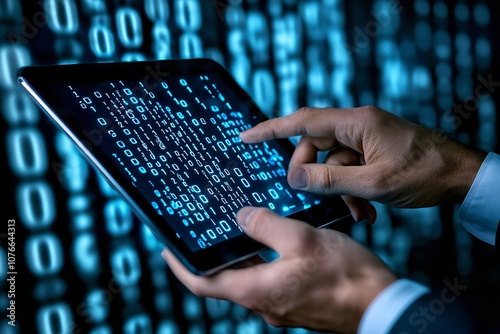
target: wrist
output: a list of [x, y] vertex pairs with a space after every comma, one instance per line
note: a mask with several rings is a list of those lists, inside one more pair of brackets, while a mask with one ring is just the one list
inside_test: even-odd
[[352, 319], [353, 324], [354, 324], [353, 328], [357, 333], [363, 317], [369, 307], [377, 297], [388, 287], [399, 279], [392, 271], [388, 270], [375, 271], [371, 273], [369, 278], [360, 285], [363, 285], [356, 288], [361, 294], [357, 299], [358, 303], [358, 307]]
[[457, 204], [462, 204], [468, 193], [476, 177], [479, 170], [487, 155], [485, 152], [478, 151], [474, 151], [457, 144], [459, 146], [456, 151], [456, 152], [460, 154], [456, 154], [457, 160], [457, 166], [450, 181], [450, 192], [452, 195], [452, 200]]

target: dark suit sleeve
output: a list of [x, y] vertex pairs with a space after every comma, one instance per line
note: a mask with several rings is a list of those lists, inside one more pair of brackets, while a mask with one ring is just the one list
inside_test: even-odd
[[456, 287], [451, 286], [442, 290], [430, 292], [417, 300], [403, 313], [391, 330], [390, 334], [411, 334], [415, 333], [420, 334], [440, 334], [444, 333], [465, 334], [473, 334], [478, 333], [478, 324], [470, 309], [462, 302], [461, 297], [460, 286]]

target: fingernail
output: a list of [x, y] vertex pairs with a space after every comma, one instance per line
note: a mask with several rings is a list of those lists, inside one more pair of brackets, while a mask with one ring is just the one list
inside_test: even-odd
[[247, 130], [243, 132], [242, 132], [239, 134], [240, 138], [244, 143], [245, 141], [245, 137], [248, 137], [248, 130]]
[[291, 187], [301, 189], [307, 187], [308, 182], [308, 178], [306, 170], [302, 168], [295, 168], [290, 171], [289, 176], [290, 185]]
[[251, 216], [255, 213], [256, 209], [252, 207], [245, 207], [241, 209], [240, 209], [237, 215], [237, 221], [239, 225], [243, 227], [247, 226]]
[[167, 252], [167, 251], [168, 250], [164, 249], [161, 251], [161, 255], [165, 260]]

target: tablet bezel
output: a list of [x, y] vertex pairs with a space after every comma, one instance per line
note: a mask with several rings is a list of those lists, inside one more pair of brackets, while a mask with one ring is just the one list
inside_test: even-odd
[[[159, 84], [161, 76], [217, 73], [256, 118], [253, 126], [267, 119], [250, 97], [221, 65], [210, 59], [189, 59], [187, 60], [169, 60], [120, 63], [86, 63], [70, 65], [55, 65], [29, 66], [21, 68], [18, 73], [19, 82], [41, 106], [48, 115], [77, 145], [86, 157], [104, 176], [113, 187], [122, 195], [142, 221], [146, 223], [159, 240], [167, 246], [190, 271], [198, 275], [209, 275], [227, 266], [253, 256], [266, 247], [243, 234], [220, 243], [197, 251], [191, 251], [186, 243], [175, 237], [175, 231], [158, 215], [150, 204], [106, 156], [99, 145], [92, 145], [82, 133], [86, 129], [73, 118], [70, 111], [66, 110], [51, 86], [63, 84], [85, 84], [119, 80], [142, 80], [148, 84]], [[309, 209], [291, 215], [288, 217], [305, 221], [318, 228], [349, 216], [349, 211], [339, 196], [324, 197], [320, 204], [314, 205]], [[291, 156], [295, 147], [288, 139], [277, 140], [286, 153]]]

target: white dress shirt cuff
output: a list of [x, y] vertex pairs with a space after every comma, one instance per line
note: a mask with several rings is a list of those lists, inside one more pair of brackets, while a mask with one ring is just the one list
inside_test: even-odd
[[482, 164], [474, 181], [459, 211], [459, 216], [464, 227], [468, 231], [476, 237], [490, 244], [494, 245], [497, 230], [500, 218], [500, 156], [490, 152]]
[[387, 287], [380, 293], [375, 298], [368, 307], [361, 320], [358, 330], [358, 334], [389, 333], [390, 331], [402, 315], [415, 301], [423, 295], [429, 292], [428, 288], [418, 283], [405, 279], [399, 279]]

